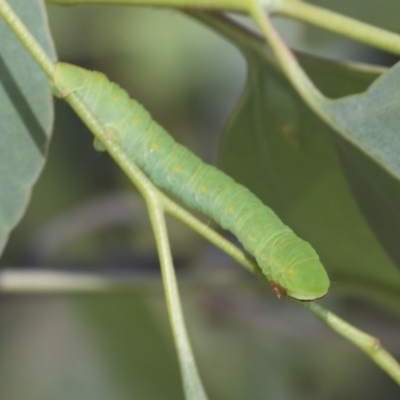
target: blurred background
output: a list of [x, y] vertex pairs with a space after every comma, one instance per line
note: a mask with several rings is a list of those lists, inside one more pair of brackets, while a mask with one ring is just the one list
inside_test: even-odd
[[[108, 294], [44, 295], [2, 295], [0, 311], [1, 332], [0, 397], [8, 400], [71, 399], [78, 400], [183, 399], [179, 371], [167, 317], [154, 242], [144, 203], [132, 186], [107, 155], [93, 151], [91, 135], [65, 104], [57, 100], [54, 133], [46, 168], [35, 189], [27, 214], [12, 236], [0, 264], [2, 268], [32, 268], [98, 272], [123, 278], [129, 275], [138, 278], [131, 290]], [[201, 375], [211, 399], [305, 399], [398, 398], [398, 387], [361, 353], [295, 304], [273, 297], [267, 284], [253, 278], [231, 260], [181, 224], [170, 218], [169, 226], [187, 324]], [[215, 162], [220, 134], [245, 85], [246, 67], [244, 59], [236, 49], [209, 29], [181, 13], [168, 10], [122, 7], [94, 6], [64, 7], [48, 6], [50, 25], [59, 59], [104, 72], [143, 104], [174, 137], [208, 162]], [[389, 65], [396, 60], [382, 53], [313, 29], [279, 20], [278, 24], [284, 36], [295, 48], [330, 57]], [[400, 357], [400, 321], [380, 308], [355, 298], [334, 298], [325, 299], [325, 305], [334, 309], [357, 326], [379, 337], [392, 352]], [[339, 10], [399, 32], [398, 21], [386, 14], [384, 21], [360, 1], [348, 2], [334, 2]]]

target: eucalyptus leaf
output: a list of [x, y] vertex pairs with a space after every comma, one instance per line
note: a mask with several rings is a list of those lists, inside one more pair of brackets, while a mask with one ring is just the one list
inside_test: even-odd
[[[308, 108], [276, 66], [268, 48], [245, 31], [233, 30], [221, 20], [203, 18], [220, 32], [237, 43], [246, 57], [249, 67], [248, 81], [241, 101], [225, 131], [220, 152], [220, 163], [223, 169], [257, 194], [290, 226], [302, 237], [309, 241], [317, 250], [333, 281], [332, 290], [346, 290], [352, 293], [359, 291], [365, 295], [373, 295], [393, 308], [398, 307], [400, 299], [400, 274], [374, 235], [354, 199], [342, 170], [341, 163], [336, 151], [337, 131], [330, 127]], [[302, 55], [298, 56], [304, 67], [323, 92], [335, 97], [362, 92], [381, 74], [383, 70], [320, 60]]]
[[[4, 247], [11, 231], [22, 217], [28, 204], [32, 189], [45, 163], [47, 148], [52, 127], [53, 115], [52, 97], [46, 77], [39, 67], [2, 19], [0, 19], [0, 156], [0, 252]], [[47, 26], [47, 22], [42, 1], [11, 0], [10, 4], [19, 15], [53, 60], [56, 58], [51, 39]]]
[[[350, 142], [354, 142], [358, 146], [353, 146], [339, 136], [335, 138], [347, 176], [363, 212], [388, 252], [400, 266], [400, 248], [397, 239], [400, 235], [400, 211], [399, 207], [400, 193], [400, 138], [399, 134], [400, 120], [399, 108], [400, 104], [400, 64], [397, 64], [373, 83], [365, 93], [351, 96], [328, 103], [326, 110], [333, 116], [342, 133]], [[361, 146], [365, 151], [360, 151]]]

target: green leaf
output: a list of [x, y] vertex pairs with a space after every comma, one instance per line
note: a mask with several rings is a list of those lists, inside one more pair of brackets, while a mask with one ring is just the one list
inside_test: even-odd
[[[45, 76], [24, 47], [20, 44], [3, 20], [0, 19], [0, 169], [0, 252], [4, 247], [10, 232], [21, 218], [27, 206], [32, 189], [44, 165], [53, 119], [52, 96]], [[11, 0], [10, 4], [46, 50], [54, 61], [55, 55], [48, 29], [42, 1]]]
[[[360, 211], [350, 191], [339, 161], [334, 140], [338, 137], [337, 133], [309, 109], [280, 72], [267, 47], [244, 32], [234, 31], [220, 20], [213, 25], [228, 37], [235, 39], [246, 56], [249, 67], [249, 75], [245, 92], [237, 110], [227, 128], [221, 145], [220, 158], [222, 168], [261, 197], [284, 221], [316, 248], [333, 281], [332, 290], [347, 290], [353, 293], [360, 291], [367, 296], [376, 295], [377, 299], [397, 308], [400, 301], [400, 274], [375, 237]], [[363, 91], [382, 71], [349, 65], [332, 63], [298, 55], [307, 71], [324, 93], [334, 96]]]
[[347, 97], [327, 104], [326, 109], [334, 118], [337, 125], [345, 138], [357, 146], [353, 146], [341, 137], [337, 137], [338, 148], [346, 173], [360, 206], [369, 222], [390, 255], [400, 266], [400, 248], [397, 239], [400, 235], [400, 168], [400, 138], [399, 134], [400, 118], [399, 110], [400, 104], [399, 84], [400, 80], [400, 63], [381, 76], [364, 94]]

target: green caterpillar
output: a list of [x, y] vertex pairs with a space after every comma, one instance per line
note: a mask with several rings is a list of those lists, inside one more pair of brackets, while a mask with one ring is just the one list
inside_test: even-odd
[[315, 300], [325, 295], [330, 284], [329, 279], [315, 251], [310, 244], [301, 239], [277, 217], [275, 213], [246, 188], [218, 169], [205, 163], [186, 148], [175, 141], [151, 116], [137, 101], [130, 99], [127, 93], [116, 84], [109, 81], [103, 73], [92, 72], [64, 63], [58, 63], [54, 79], [55, 87], [62, 97], [66, 97], [73, 92], [77, 92], [103, 126], [113, 133], [113, 138], [157, 186], [170, 192], [180, 198], [187, 206], [200, 211], [212, 218], [224, 228], [235, 234], [247, 251], [255, 257], [261, 269], [272, 284], [276, 293], [282, 293], [299, 300]]

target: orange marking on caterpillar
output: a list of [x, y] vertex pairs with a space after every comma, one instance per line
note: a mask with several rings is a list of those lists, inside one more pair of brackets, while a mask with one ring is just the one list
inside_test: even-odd
[[106, 78], [104, 75], [100, 77], [100, 82], [104, 82], [106, 79]]
[[251, 233], [247, 233], [246, 235], [246, 239], [250, 239], [249, 240], [251, 239], [253, 235]]
[[179, 172], [181, 169], [181, 165], [177, 164], [179, 165], [175, 165], [173, 170], [175, 171], [173, 172]]
[[229, 205], [227, 208], [228, 213], [229, 212], [232, 212], [234, 210], [234, 206], [233, 205]]
[[120, 99], [120, 95], [116, 94], [118, 95], [114, 95], [113, 99], [114, 97], [114, 100], [119, 100]]
[[152, 142], [151, 149], [153, 150], [157, 150], [159, 148], [159, 144], [158, 142], [154, 142], [153, 144]]
[[203, 192], [205, 192], [207, 190], [207, 186], [204, 184], [203, 183], [200, 187], [200, 191]]
[[138, 125], [140, 123], [140, 119], [138, 118], [134, 118], [132, 122], [133, 122], [134, 125]]
[[291, 278], [295, 275], [295, 272], [292, 270], [288, 270], [287, 273], [288, 277]]

